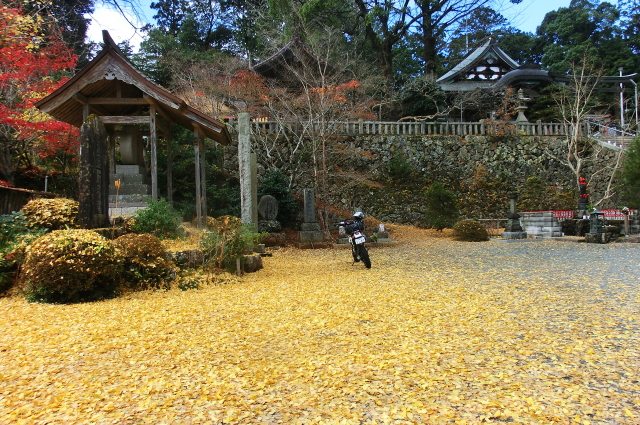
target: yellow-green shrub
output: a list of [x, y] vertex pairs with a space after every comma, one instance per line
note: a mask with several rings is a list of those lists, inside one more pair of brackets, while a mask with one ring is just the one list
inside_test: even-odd
[[94, 300], [116, 296], [122, 270], [122, 257], [112, 242], [92, 231], [80, 229], [54, 231], [35, 240], [26, 250], [26, 256], [21, 279], [21, 286], [28, 301], [39, 302], [62, 303]]
[[485, 241], [489, 240], [488, 232], [484, 226], [479, 221], [473, 220], [462, 220], [455, 224], [453, 228], [453, 235], [455, 239], [462, 241], [476, 242]]
[[115, 246], [119, 249], [124, 259], [124, 278], [126, 283], [132, 287], [141, 289], [154, 288], [169, 288], [168, 280], [170, 279], [173, 273], [173, 263], [167, 259], [166, 251], [159, 239], [153, 235], [147, 234], [132, 234], [123, 235], [114, 241]]
[[75, 200], [64, 198], [54, 198], [52, 199], [44, 198], [30, 200], [21, 210], [31, 227], [45, 228], [51, 230], [59, 230], [67, 227], [74, 228], [79, 207]]

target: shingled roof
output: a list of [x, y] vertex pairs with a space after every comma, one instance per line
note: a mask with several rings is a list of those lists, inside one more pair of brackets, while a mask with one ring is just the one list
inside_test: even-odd
[[135, 69], [115, 43], [107, 31], [103, 31], [104, 47], [92, 61], [80, 70], [77, 74], [58, 89], [35, 104], [37, 108], [57, 119], [78, 127], [82, 125], [84, 118], [83, 112], [85, 105], [89, 105], [90, 113], [103, 117], [139, 116], [143, 106], [154, 104], [159, 115], [167, 120], [192, 131], [198, 129], [207, 137], [225, 145], [229, 143], [230, 137], [225, 124], [187, 105], [184, 101], [153, 82]]
[[312, 79], [324, 76], [335, 74], [336, 70], [316, 55], [308, 45], [304, 43], [298, 35], [294, 35], [290, 41], [270, 57], [252, 67], [253, 71], [265, 78], [276, 80], [282, 85], [292, 88], [296, 88], [301, 85], [301, 80]]
[[470, 52], [463, 60], [437, 80], [443, 90], [473, 90], [477, 88], [485, 88], [490, 87], [505, 74], [519, 67], [518, 63], [509, 57], [497, 44], [494, 39], [489, 39], [484, 44]]

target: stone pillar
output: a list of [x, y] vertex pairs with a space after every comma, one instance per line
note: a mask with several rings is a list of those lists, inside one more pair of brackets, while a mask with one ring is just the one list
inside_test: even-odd
[[257, 185], [252, 175], [251, 134], [250, 121], [250, 117], [248, 113], [240, 113], [238, 117], [238, 155], [241, 197], [241, 219], [243, 223], [257, 223]]
[[320, 230], [320, 226], [316, 219], [315, 200], [315, 193], [314, 189], [304, 189], [303, 193], [304, 201], [304, 221], [301, 225], [301, 229], [299, 232], [299, 243], [318, 242], [323, 241], [323, 234]]
[[251, 153], [250, 162], [251, 184], [251, 203], [250, 203], [252, 210], [252, 223], [257, 224], [258, 222], [258, 194], [257, 163], [257, 153]]
[[106, 127], [98, 116], [89, 116], [81, 128], [79, 163], [79, 223], [85, 228], [97, 228], [108, 227], [109, 164]]

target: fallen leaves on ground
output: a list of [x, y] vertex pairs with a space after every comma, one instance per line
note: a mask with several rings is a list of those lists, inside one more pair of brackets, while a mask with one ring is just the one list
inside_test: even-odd
[[145, 424], [469, 424], [492, 423], [555, 424], [640, 424], [640, 359], [638, 355], [639, 245], [618, 243], [605, 245], [552, 241], [512, 243], [467, 243], [451, 241], [443, 234], [396, 226], [393, 230], [398, 246], [370, 249], [373, 269], [351, 263], [348, 249], [305, 250], [283, 249], [264, 259], [265, 269], [226, 285], [209, 286], [200, 290], [135, 293], [110, 301], [73, 305], [30, 304], [17, 297], [0, 299], [0, 423], [15, 424]]

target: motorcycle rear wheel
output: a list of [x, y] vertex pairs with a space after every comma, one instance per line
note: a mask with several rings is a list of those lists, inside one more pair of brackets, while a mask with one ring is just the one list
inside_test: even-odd
[[371, 268], [371, 263], [369, 255], [367, 250], [365, 246], [363, 245], [358, 245], [358, 248], [359, 256], [367, 269]]

